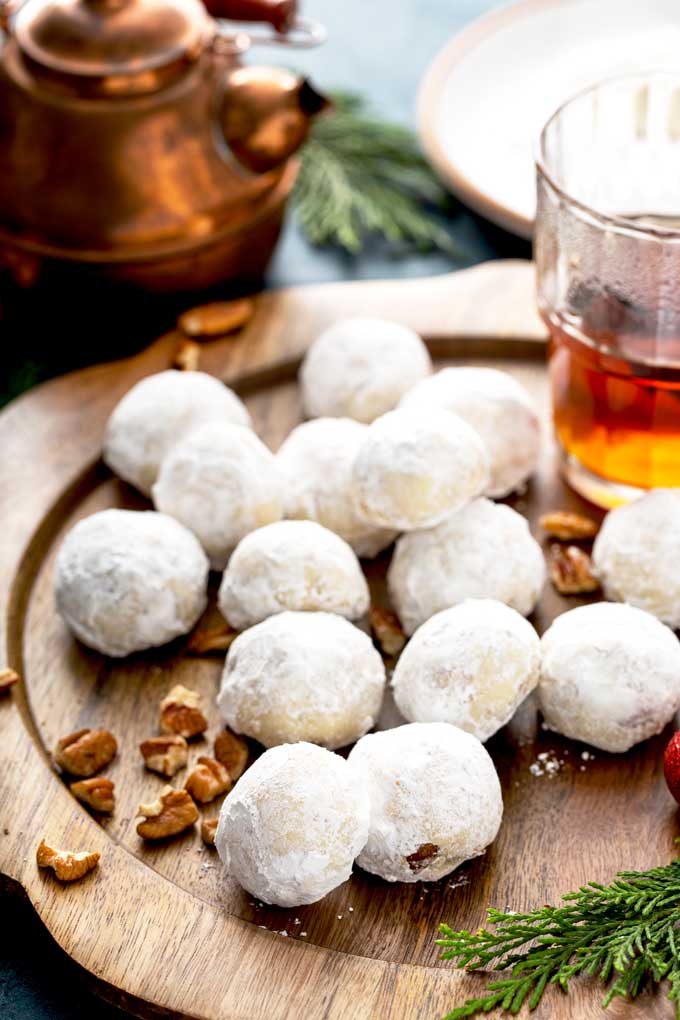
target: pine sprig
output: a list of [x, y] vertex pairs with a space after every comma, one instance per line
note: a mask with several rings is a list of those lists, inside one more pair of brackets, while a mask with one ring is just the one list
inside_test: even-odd
[[669, 981], [669, 999], [676, 1003], [676, 1017], [680, 1020], [680, 858], [670, 864], [643, 872], [621, 872], [609, 886], [593, 883], [565, 896], [561, 907], [546, 906], [525, 914], [505, 913], [489, 908], [488, 921], [494, 930], [455, 931], [443, 923], [437, 944], [446, 948], [441, 958], [455, 961], [456, 967], [473, 971], [490, 966], [509, 975], [489, 981], [483, 994], [454, 1009], [444, 1020], [459, 1020], [499, 1008], [516, 1015], [524, 1004], [534, 1010], [549, 985], [556, 985], [566, 992], [572, 979], [581, 975], [597, 979], [609, 986], [602, 1004], [606, 1007], [617, 997], [635, 998], [644, 987]]
[[387, 123], [365, 112], [363, 99], [353, 94], [335, 93], [332, 97], [335, 109], [315, 124], [301, 153], [301, 165], [293, 196], [302, 230], [313, 244], [338, 246], [351, 254], [359, 253], [370, 236], [381, 236], [397, 246], [425, 251], [438, 248], [452, 254], [460, 254], [441, 219], [451, 200], [421, 155], [412, 132], [401, 126]]

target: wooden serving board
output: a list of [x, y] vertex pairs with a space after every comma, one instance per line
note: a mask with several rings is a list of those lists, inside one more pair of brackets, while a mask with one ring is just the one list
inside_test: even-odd
[[[584, 747], [541, 731], [531, 705], [488, 744], [504, 786], [505, 816], [499, 837], [488, 853], [435, 884], [389, 885], [360, 871], [321, 903], [293, 911], [264, 907], [223, 876], [213, 851], [203, 848], [197, 831], [160, 846], [145, 846], [135, 833], [136, 805], [153, 798], [163, 781], [143, 770], [137, 744], [156, 732], [157, 702], [175, 681], [200, 690], [210, 708], [211, 738], [220, 727], [213, 702], [222, 667], [221, 658], [187, 657], [184, 640], [122, 662], [105, 659], [72, 641], [54, 610], [51, 579], [54, 554], [65, 532], [81, 517], [108, 506], [144, 507], [147, 503], [108, 473], [98, 458], [104, 424], [115, 402], [137, 379], [168, 366], [180, 338], [170, 333], [130, 360], [101, 365], [52, 381], [16, 401], [0, 417], [1, 483], [0, 584], [4, 658], [24, 679], [0, 704], [0, 873], [23, 888], [57, 943], [92, 976], [101, 994], [143, 1016], [169, 1015], [214, 1020], [398, 1020], [436, 1020], [480, 985], [439, 960], [434, 940], [441, 920], [460, 928], [479, 925], [489, 904], [521, 910], [558, 899], [561, 893], [590, 880], [606, 881], [620, 868], [645, 868], [670, 860], [678, 828], [674, 806], [662, 782], [660, 760], [666, 734], [623, 756], [583, 757]], [[510, 370], [531, 390], [546, 416], [546, 439], [540, 473], [514, 504], [533, 522], [542, 510], [582, 505], [556, 478], [549, 432], [544, 330], [533, 307], [533, 270], [529, 263], [498, 262], [430, 280], [323, 285], [266, 293], [257, 298], [256, 315], [240, 337], [203, 345], [201, 366], [234, 386], [246, 398], [259, 432], [274, 449], [301, 418], [295, 376], [300, 355], [322, 326], [347, 314], [385, 315], [411, 325], [425, 336], [438, 363], [482, 363]], [[75, 801], [50, 765], [49, 751], [59, 737], [82, 726], [108, 726], [119, 740], [119, 756], [106, 773], [116, 782], [117, 808], [113, 818], [99, 822]], [[43, 836], [53, 845], [101, 851], [100, 867], [80, 883], [63, 887], [35, 865], [35, 849]], [[580, 983], [568, 998], [551, 991], [534, 1015], [545, 1020], [601, 1017], [599, 988]], [[673, 1012], [662, 998], [646, 998], [633, 1005], [617, 1000], [608, 1017], [670, 1017]], [[559, 599], [548, 587], [534, 618], [539, 630], [576, 601]], [[383, 600], [387, 554], [367, 568], [376, 600]], [[205, 740], [193, 747], [190, 761], [211, 748]], [[202, 811], [212, 818], [220, 805], [212, 803]]]

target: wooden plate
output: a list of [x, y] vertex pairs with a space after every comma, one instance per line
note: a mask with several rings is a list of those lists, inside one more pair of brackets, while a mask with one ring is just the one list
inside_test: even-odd
[[418, 99], [418, 126], [425, 153], [454, 192], [470, 207], [511, 232], [530, 239], [535, 211], [534, 145], [544, 123], [563, 101], [583, 88], [618, 73], [677, 67], [677, 50], [680, 43], [680, 8], [675, 0], [650, 0], [646, 3], [622, 3], [618, 0], [520, 0], [475, 20], [446, 43], [424, 76]]
[[[506, 812], [500, 836], [488, 853], [436, 884], [389, 885], [360, 872], [321, 903], [294, 911], [264, 907], [223, 876], [214, 852], [203, 847], [197, 831], [157, 847], [144, 845], [135, 832], [136, 806], [159, 790], [163, 781], [144, 771], [136, 745], [155, 731], [159, 698], [177, 681], [200, 690], [210, 708], [211, 736], [220, 728], [213, 702], [222, 660], [187, 656], [184, 641], [120, 662], [106, 659], [73, 641], [54, 611], [51, 574], [55, 550], [76, 519], [107, 506], [146, 507], [146, 502], [112, 477], [97, 458], [103, 425], [113, 404], [135, 379], [167, 365], [179, 338], [169, 335], [135, 358], [86, 370], [45, 385], [13, 404], [0, 419], [4, 506], [0, 561], [6, 659], [25, 679], [0, 705], [0, 871], [24, 888], [56, 941], [95, 978], [101, 993], [144, 1016], [165, 1013], [208, 1020], [293, 1018], [434, 1018], [443, 1014], [478, 984], [440, 961], [434, 941], [439, 921], [476, 927], [489, 903], [528, 909], [588, 880], [607, 880], [617, 868], [645, 868], [669, 859], [676, 828], [674, 811], [659, 771], [663, 736], [625, 756], [587, 755], [585, 748], [542, 732], [530, 707], [488, 744], [501, 776]], [[242, 391], [262, 436], [274, 447], [301, 418], [295, 376], [300, 353], [323, 324], [346, 313], [389, 314], [422, 330], [439, 364], [475, 361], [509, 370], [529, 387], [548, 418], [543, 333], [532, 307], [530, 265], [495, 263], [436, 280], [338, 285], [296, 289], [259, 297], [256, 316], [242, 337], [204, 346], [204, 366]], [[107, 773], [115, 781], [118, 801], [114, 817], [98, 823], [75, 801], [50, 767], [49, 751], [61, 735], [86, 725], [106, 725], [119, 739], [119, 755]], [[64, 888], [35, 866], [35, 848], [43, 836], [56, 845], [102, 852], [100, 868], [81, 882]], [[555, 477], [547, 438], [540, 473], [514, 504], [533, 520], [544, 508], [580, 506]], [[555, 992], [534, 1015], [551, 1019], [599, 1016], [599, 990], [580, 985], [568, 1000]], [[540, 629], [570, 604], [547, 589], [534, 621]], [[672, 1015], [660, 1001], [648, 1000], [635, 1007], [613, 1006], [612, 1016]], [[382, 599], [386, 555], [367, 569], [376, 599]], [[192, 758], [210, 748], [205, 741], [194, 746]], [[214, 817], [216, 802], [202, 811]]]

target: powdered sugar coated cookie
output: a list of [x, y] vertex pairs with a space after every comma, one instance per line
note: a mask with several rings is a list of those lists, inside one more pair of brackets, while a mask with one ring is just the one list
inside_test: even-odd
[[394, 407], [407, 390], [429, 374], [432, 369], [430, 356], [420, 337], [409, 328], [388, 320], [373, 318], [347, 318], [324, 330], [309, 349], [300, 372], [300, 379], [304, 410], [308, 417], [348, 417], [367, 423]]
[[135, 384], [115, 407], [107, 424], [103, 446], [103, 458], [110, 468], [120, 477], [148, 495], [157, 476], [161, 461], [174, 444], [199, 426], [209, 421], [220, 421], [249, 426], [251, 421], [247, 410], [236, 394], [215, 378], [205, 373], [168, 370], [148, 377]]
[[246, 536], [234, 550], [222, 580], [218, 597], [220, 611], [235, 629], [244, 629], [284, 610], [323, 611], [337, 614], [352, 620], [365, 614], [369, 606], [368, 587], [356, 556], [348, 544], [332, 532], [313, 521], [280, 521], [259, 529]]

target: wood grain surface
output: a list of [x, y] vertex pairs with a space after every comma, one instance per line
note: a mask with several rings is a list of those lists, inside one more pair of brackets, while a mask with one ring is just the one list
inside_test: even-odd
[[[224, 877], [214, 852], [203, 847], [197, 831], [158, 846], [144, 845], [135, 832], [136, 805], [154, 797], [164, 781], [143, 769], [138, 743], [156, 733], [158, 701], [177, 681], [202, 692], [210, 722], [209, 739], [191, 743], [190, 762], [208, 750], [220, 726], [213, 701], [223, 662], [219, 656], [189, 657], [185, 640], [120, 662], [106, 659], [73, 641], [55, 612], [52, 593], [52, 562], [61, 538], [77, 519], [107, 506], [147, 507], [141, 496], [113, 478], [98, 460], [102, 431], [111, 407], [136, 379], [169, 365], [179, 337], [171, 333], [131, 360], [98, 366], [47, 384], [17, 401], [0, 417], [2, 459], [0, 571], [5, 660], [25, 678], [0, 704], [0, 872], [23, 887], [56, 941], [94, 977], [101, 993], [143, 1016], [165, 1013], [218, 1020], [294, 1017], [436, 1019], [479, 983], [438, 960], [434, 940], [440, 920], [458, 927], [479, 925], [489, 904], [520, 910], [557, 899], [560, 893], [589, 880], [608, 880], [618, 868], [646, 868], [671, 858], [677, 817], [660, 772], [664, 735], [623, 756], [582, 757], [585, 747], [543, 732], [530, 703], [488, 746], [501, 776], [506, 811], [500, 835], [488, 853], [436, 884], [389, 885], [360, 871], [321, 903], [295, 910], [265, 907]], [[344, 314], [384, 314], [412, 325], [426, 337], [439, 364], [481, 363], [510, 370], [533, 392], [547, 423], [541, 471], [513, 504], [533, 522], [546, 509], [583, 506], [557, 479], [548, 428], [548, 401], [543, 328], [533, 311], [532, 270], [527, 263], [495, 263], [433, 280], [327, 285], [262, 294], [253, 321], [239, 337], [202, 345], [202, 365], [244, 394], [259, 433], [275, 449], [301, 417], [295, 377], [299, 357], [321, 327]], [[50, 765], [49, 752], [60, 736], [84, 726], [108, 726], [119, 740], [119, 755], [105, 773], [116, 782], [117, 806], [112, 818], [99, 822], [75, 801]], [[65, 888], [35, 867], [35, 849], [42, 836], [57, 845], [102, 852], [100, 868], [81, 882]], [[600, 1017], [600, 991], [583, 983], [567, 998], [552, 992], [534, 1015], [545, 1020]], [[619, 1000], [607, 1011], [609, 1017], [670, 1017], [673, 1012], [663, 1000], [647, 998], [633, 1006]], [[534, 620], [539, 630], [576, 601], [561, 599], [547, 586]], [[367, 567], [375, 602], [383, 602], [387, 554]], [[394, 709], [387, 702], [380, 725], [394, 723]], [[219, 801], [200, 809], [207, 818], [217, 814]], [[545, 771], [545, 753], [555, 763], [553, 776]]]

